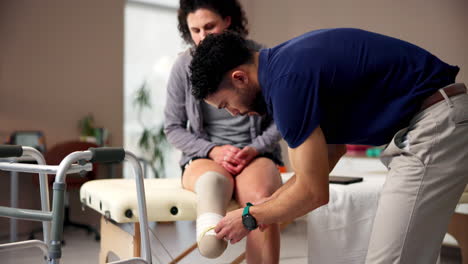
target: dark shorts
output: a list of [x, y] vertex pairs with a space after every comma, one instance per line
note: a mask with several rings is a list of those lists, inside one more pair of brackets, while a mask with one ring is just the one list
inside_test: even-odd
[[[271, 153], [264, 153], [266, 154], [259, 155], [255, 158], [260, 158], [262, 157], [267, 158], [273, 161], [276, 165], [281, 166], [283, 166], [283, 162], [274, 157]], [[191, 163], [192, 162], [198, 159], [210, 159], [206, 157], [195, 157], [183, 165], [181, 167], [182, 173], [182, 177], [183, 175], [185, 170]]]

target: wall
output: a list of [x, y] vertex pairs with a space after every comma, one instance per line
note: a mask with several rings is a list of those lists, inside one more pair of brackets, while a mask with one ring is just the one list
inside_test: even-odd
[[0, 2], [0, 98], [0, 130], [4, 137], [14, 130], [23, 130], [27, 129], [44, 131], [49, 147], [62, 140], [75, 139], [79, 136], [78, 120], [91, 112], [94, 116], [96, 125], [109, 129], [111, 133], [111, 145], [122, 145], [123, 57], [123, 14], [124, 0], [107, 0], [103, 1], [83, 0], [78, 1], [68, 0], [64, 1], [56, 0], [33, 1], [21, 0], [8, 0]]
[[438, 1], [440, 0], [414, 1], [395, 0], [391, 1], [359, 0], [353, 1], [327, 0], [297, 0], [293, 1], [267, 0], [259, 0], [251, 1], [243, 0], [250, 21], [251, 37], [270, 46], [277, 44], [308, 31], [321, 28], [342, 27], [355, 27], [377, 32], [399, 38], [416, 44], [428, 50], [443, 60], [451, 64], [459, 65], [461, 70], [457, 80], [468, 82], [468, 34], [466, 34], [468, 25], [468, 1], [464, 0]]
[[[44, 132], [49, 147], [60, 141], [77, 139], [79, 135], [78, 120], [91, 112], [94, 116], [96, 125], [107, 128], [111, 132], [110, 144], [121, 147], [123, 134], [123, 48], [124, 0], [43, 0], [39, 1], [19, 0], [1, 0], [0, 6], [0, 142], [4, 142], [9, 134], [15, 130], [40, 130]], [[19, 205], [26, 208], [38, 208], [39, 204], [35, 197], [39, 197], [37, 186], [32, 184], [32, 176], [21, 174], [20, 181], [21, 190]], [[9, 177], [4, 173], [0, 173], [0, 204], [9, 204]], [[8, 221], [0, 217], [0, 239], [8, 234]], [[76, 202], [72, 207], [72, 214], [78, 213], [80, 207], [76, 200], [78, 192], [71, 192], [71, 199]], [[23, 221], [19, 227], [21, 234], [32, 228]]]
[[[440, 1], [441, 0], [411, 1], [398, 0], [388, 1], [364, 0], [345, 1], [337, 0], [297, 0], [293, 1], [273, 0], [241, 0], [249, 19], [250, 31], [251, 38], [269, 46], [273, 46], [308, 31], [321, 28], [344, 27], [356, 27], [396, 37], [413, 43], [426, 49], [451, 65], [458, 65], [461, 69], [456, 81], [468, 83], [468, 36], [467, 32], [468, 24], [468, 1], [462, 0]], [[287, 154], [285, 150], [282, 155], [287, 161]], [[286, 150], [287, 146], [283, 143], [283, 149]]]

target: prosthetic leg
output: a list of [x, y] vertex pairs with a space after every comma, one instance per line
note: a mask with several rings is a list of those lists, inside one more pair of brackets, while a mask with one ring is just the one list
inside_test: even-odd
[[227, 206], [232, 197], [233, 187], [232, 183], [223, 175], [217, 172], [209, 171], [200, 176], [195, 185], [195, 191], [197, 194], [197, 210], [198, 214], [196, 226], [196, 229], [198, 248], [202, 256], [209, 258], [217, 258], [223, 253], [227, 246], [227, 241], [217, 239], [214, 229], [218, 222], [225, 216]]

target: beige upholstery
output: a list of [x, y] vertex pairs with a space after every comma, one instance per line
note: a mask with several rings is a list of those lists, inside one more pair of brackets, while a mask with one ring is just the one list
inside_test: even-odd
[[[118, 223], [138, 222], [138, 214], [135, 181], [132, 179], [107, 179], [103, 180], [96, 180], [87, 182], [81, 187], [80, 194], [81, 201], [90, 207]], [[171, 178], [169, 179], [145, 179], [146, 200], [147, 204], [149, 221], [165, 221], [196, 220], [196, 196], [193, 192], [183, 189], [179, 178]], [[468, 203], [468, 184], [459, 202], [460, 203]], [[233, 200], [229, 208], [232, 209], [238, 206]], [[283, 174], [283, 180], [291, 176]]]
[[[82, 186], [80, 192], [81, 201], [98, 212], [118, 223], [138, 222], [138, 211], [135, 182], [134, 179], [107, 179], [89, 181]], [[181, 187], [181, 182], [179, 177], [174, 179], [145, 179], [146, 200], [147, 204], [149, 221], [165, 221], [196, 220], [196, 197], [195, 193], [185, 190]], [[128, 249], [129, 245], [138, 244], [139, 238], [132, 238], [131, 243], [124, 239], [125, 235], [118, 232], [119, 228], [111, 223], [106, 221], [102, 221], [101, 226], [101, 233], [112, 238], [106, 243], [104, 238], [101, 243], [100, 263], [106, 263], [107, 257], [110, 251], [123, 258], [127, 257], [126, 253], [122, 253], [117, 245]], [[465, 226], [468, 215], [456, 214], [449, 227], [449, 233], [455, 237], [461, 246], [464, 260], [468, 259], [468, 243]], [[197, 247], [195, 243], [191, 248], [174, 259], [171, 263], [177, 263], [189, 253]], [[468, 187], [467, 185], [459, 203], [468, 203]], [[282, 176], [284, 182], [293, 175], [285, 172]], [[231, 209], [238, 207], [236, 202], [232, 201], [230, 205]], [[231, 263], [239, 263], [244, 259], [240, 257]], [[132, 252], [139, 252], [139, 247], [135, 248], [131, 247]], [[128, 257], [139, 256], [136, 254], [129, 254]]]
[[[106, 179], [86, 182], [80, 189], [80, 199], [83, 203], [109, 218], [118, 223], [138, 222], [138, 210], [135, 181], [134, 179]], [[146, 200], [148, 211], [148, 221], [165, 221], [196, 220], [196, 194], [182, 188], [180, 178], [174, 178], [172, 179], [145, 179], [145, 186]], [[230, 207], [237, 207], [237, 203], [232, 201]]]
[[[95, 180], [85, 183], [80, 190], [80, 196], [82, 203], [92, 208], [102, 214], [105, 219], [110, 219], [118, 223], [126, 223], [133, 222], [136, 230], [138, 227], [138, 210], [135, 181], [134, 179], [106, 179], [102, 180]], [[165, 221], [196, 220], [196, 194], [182, 188], [180, 178], [170, 179], [145, 179], [145, 190], [149, 221]], [[140, 247], [139, 249], [140, 241], [139, 234], [132, 235], [121, 229], [118, 225], [109, 221], [101, 220], [101, 235], [102, 233], [100, 256], [100, 264], [107, 263], [110, 252], [122, 259], [134, 257], [139, 257]], [[170, 264], [174, 264], [180, 261], [197, 247], [197, 242], [178, 256], [172, 259]], [[244, 259], [244, 253], [230, 263], [232, 264], [240, 264]], [[238, 208], [238, 204], [233, 199], [229, 206], [228, 211]], [[293, 175], [290, 173], [286, 173], [282, 175], [283, 181], [288, 179]]]

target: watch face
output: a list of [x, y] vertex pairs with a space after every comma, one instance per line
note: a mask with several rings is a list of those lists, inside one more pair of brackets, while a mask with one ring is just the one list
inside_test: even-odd
[[257, 226], [256, 219], [249, 214], [246, 214], [245, 216], [244, 214], [242, 218], [244, 226], [249, 230], [253, 230], [257, 228]]

